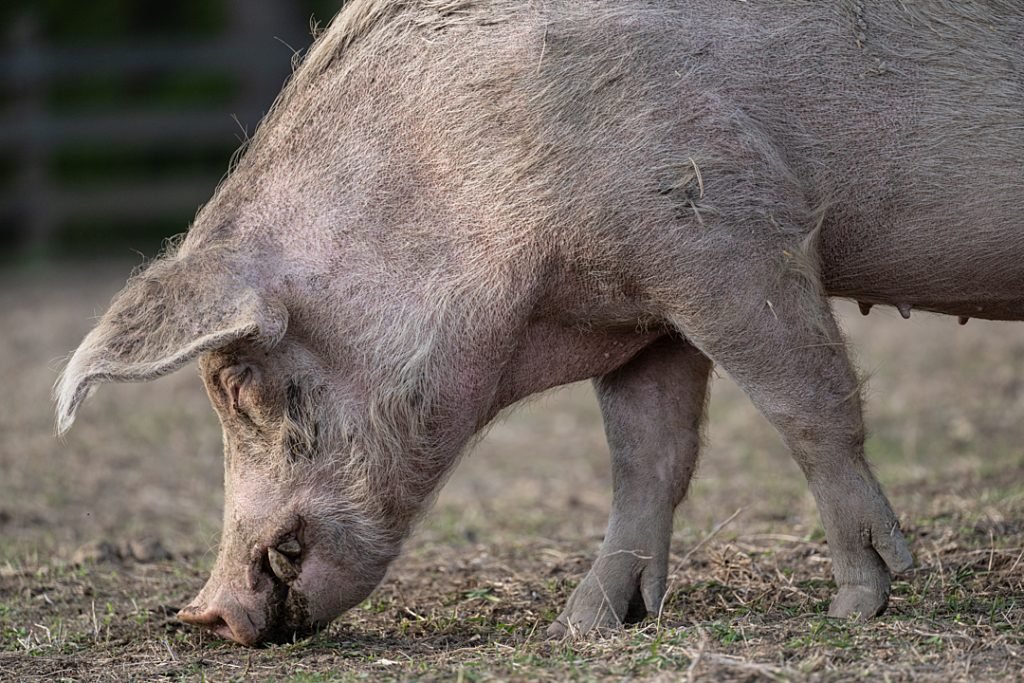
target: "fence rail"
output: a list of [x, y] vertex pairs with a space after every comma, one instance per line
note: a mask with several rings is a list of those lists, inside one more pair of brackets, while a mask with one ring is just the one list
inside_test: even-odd
[[167, 70], [192, 69], [208, 69], [212, 66], [230, 70], [248, 72], [270, 70], [279, 71], [281, 64], [280, 55], [264, 50], [256, 50], [251, 43], [237, 38], [230, 42], [201, 42], [169, 41], [158, 44], [130, 44], [108, 47], [95, 47], [85, 46], [72, 48], [48, 47], [23, 38], [21, 47], [0, 57], [0, 86], [10, 86], [42, 78], [70, 78], [91, 75], [98, 72], [125, 75]]
[[[234, 9], [227, 32], [220, 40], [135, 43], [98, 47], [66, 47], [49, 44], [38, 35], [32, 15], [25, 15], [12, 27], [0, 56], [0, 88], [8, 105], [0, 114], [0, 155], [14, 161], [14, 171], [6, 187], [0, 184], [0, 234], [0, 243], [45, 251], [65, 222], [84, 219], [145, 222], [155, 217], [182, 216], [182, 229], [219, 180], [219, 173], [208, 172], [186, 177], [144, 177], [75, 185], [53, 171], [55, 156], [67, 149], [127, 150], [140, 155], [158, 149], [221, 150], [238, 145], [251, 132], [289, 74], [293, 50], [303, 49], [308, 41], [300, 17], [290, 17], [289, 0], [227, 0]], [[157, 109], [140, 101], [130, 107], [57, 110], [50, 104], [49, 93], [54, 86], [97, 77], [114, 80], [141, 79], [183, 73], [202, 73], [230, 79], [232, 96], [228, 104]]]

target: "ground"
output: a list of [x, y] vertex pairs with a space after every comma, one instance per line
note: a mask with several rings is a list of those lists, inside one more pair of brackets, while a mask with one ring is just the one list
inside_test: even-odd
[[544, 640], [544, 631], [585, 572], [600, 542], [611, 496], [608, 458], [595, 402], [586, 384], [550, 393], [502, 419], [464, 460], [389, 575], [370, 599], [316, 636], [287, 645], [245, 650], [175, 621], [173, 614], [201, 588], [215, 554], [222, 500], [221, 434], [193, 368], [148, 385], [104, 386], [83, 410], [65, 441], [54, 439], [49, 392], [62, 356], [73, 348], [122, 283], [130, 263], [22, 268], [0, 273], [0, 568], [0, 680], [279, 680], [283, 681], [418, 680], [674, 681], [679, 680], [935, 681], [1022, 680], [1024, 650], [1024, 327], [915, 314], [910, 321], [878, 308], [864, 319], [848, 304], [838, 308], [867, 380], [868, 453], [901, 518], [915, 555], [915, 568], [896, 580], [889, 611], [866, 625], [826, 618], [832, 588], [829, 554], [805, 483], [775, 434], [725, 376], [713, 386], [707, 449], [690, 494], [676, 516], [670, 594], [661, 616], [612, 635], [581, 642]]

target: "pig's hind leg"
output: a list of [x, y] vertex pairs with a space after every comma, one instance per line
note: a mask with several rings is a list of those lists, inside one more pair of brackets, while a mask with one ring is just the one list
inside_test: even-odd
[[711, 362], [701, 353], [678, 337], [664, 337], [645, 349], [623, 367], [594, 381], [612, 457], [613, 503], [607, 532], [594, 565], [574, 592], [562, 613], [548, 629], [549, 636], [581, 635], [597, 629], [613, 628], [660, 611], [666, 588], [670, 539], [674, 509], [684, 496], [697, 461], [700, 442], [700, 424], [703, 417]]

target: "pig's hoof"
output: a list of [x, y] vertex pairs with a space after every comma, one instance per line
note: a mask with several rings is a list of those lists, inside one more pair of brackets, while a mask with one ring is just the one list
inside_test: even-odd
[[[608, 631], [618, 630], [624, 623], [635, 623], [643, 619], [647, 613], [640, 583], [640, 577], [628, 572], [605, 572], [603, 579], [592, 569], [573, 593], [563, 611], [547, 630], [547, 637], [558, 639], [569, 637], [576, 638]], [[648, 590], [661, 590], [656, 597], [659, 605], [664, 591], [664, 581], [660, 581]]]
[[839, 552], [838, 546], [833, 559], [838, 591], [830, 606], [829, 613], [831, 617], [865, 620], [882, 614], [888, 605], [891, 583], [891, 574], [905, 571], [912, 566], [913, 558], [897, 523], [891, 514], [884, 514], [879, 521], [860, 533], [860, 547], [855, 548], [855, 552]]
[[568, 608], [547, 628], [546, 635], [548, 639], [579, 638], [619, 629], [622, 623], [606, 609], [590, 610], [577, 610], [570, 614]]
[[567, 626], [563, 622], [556, 620], [546, 629], [546, 638], [551, 639], [560, 640], [567, 637], [569, 633]]
[[572, 599], [556, 620], [547, 628], [547, 637], [557, 639], [568, 638], [577, 638], [606, 631], [616, 630], [622, 626], [622, 621], [616, 613], [613, 606], [602, 598], [598, 600]]
[[623, 624], [607, 609], [587, 610], [573, 610], [571, 614], [568, 607], [548, 628], [546, 634], [549, 639], [578, 638], [590, 635], [616, 630]]
[[889, 594], [888, 587], [858, 586], [849, 585], [840, 587], [837, 594], [831, 603], [829, 611], [830, 617], [858, 620], [866, 620], [882, 614], [887, 607]]

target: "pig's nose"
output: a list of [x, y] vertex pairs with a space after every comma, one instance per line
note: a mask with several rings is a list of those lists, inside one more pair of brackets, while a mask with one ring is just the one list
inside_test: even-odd
[[235, 602], [233, 605], [217, 604], [202, 606], [193, 604], [180, 610], [177, 616], [182, 621], [189, 624], [206, 628], [224, 638], [232, 640], [244, 646], [252, 646], [261, 641], [261, 634], [250, 616]]

